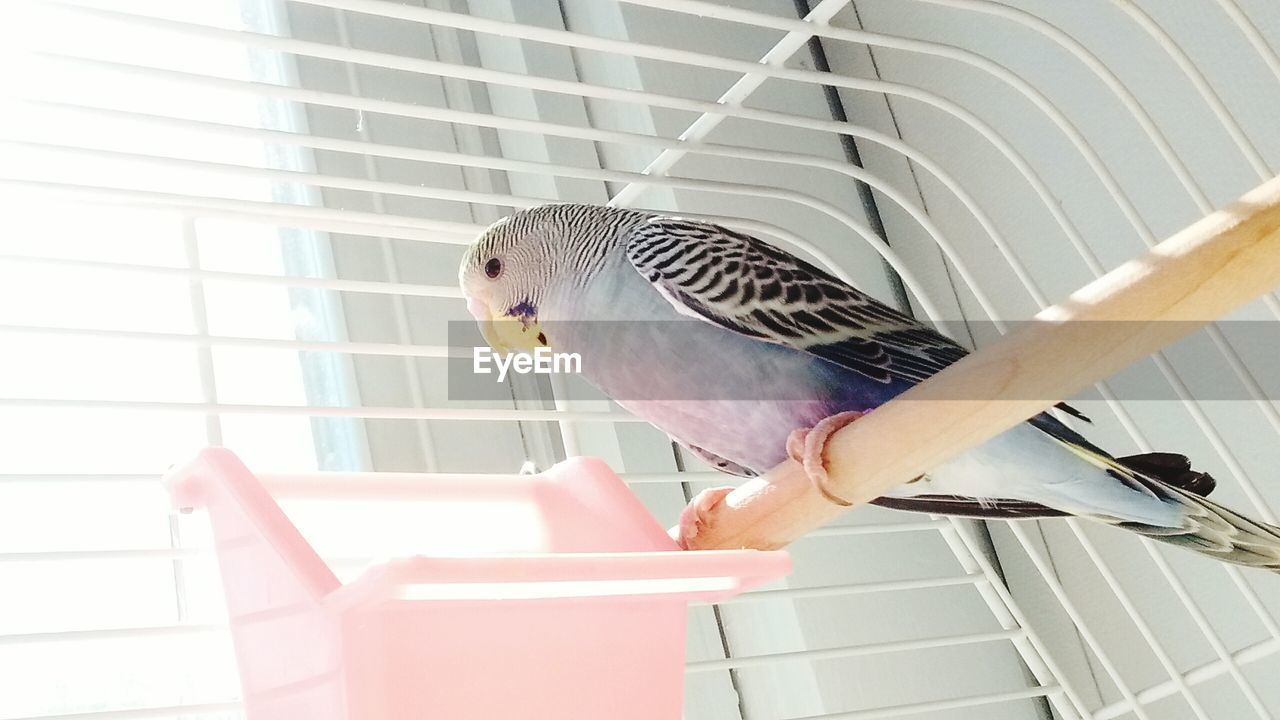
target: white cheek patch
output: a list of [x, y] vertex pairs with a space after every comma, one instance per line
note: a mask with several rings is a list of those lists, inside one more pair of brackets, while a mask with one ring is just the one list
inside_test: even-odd
[[491, 316], [487, 305], [483, 302], [475, 298], [467, 298], [467, 310], [477, 321], [484, 322], [490, 320]]

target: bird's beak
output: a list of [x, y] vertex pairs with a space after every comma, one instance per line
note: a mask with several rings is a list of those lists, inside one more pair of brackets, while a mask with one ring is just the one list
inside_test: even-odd
[[539, 347], [547, 347], [549, 343], [537, 319], [532, 317], [515, 317], [495, 314], [490, 307], [482, 298], [467, 298], [468, 311], [476, 319], [485, 342], [496, 352], [503, 353], [531, 351]]
[[493, 323], [492, 316], [487, 304], [478, 298], [467, 298], [467, 308], [469, 312], [476, 320], [485, 342], [496, 351], [505, 352], [503, 348], [499, 347], [498, 340]]

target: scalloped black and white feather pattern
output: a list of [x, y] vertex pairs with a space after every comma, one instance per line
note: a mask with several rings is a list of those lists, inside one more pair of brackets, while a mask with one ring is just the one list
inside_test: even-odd
[[879, 382], [919, 382], [962, 358], [968, 351], [945, 336], [892, 309], [820, 269], [748, 235], [699, 221], [654, 217], [634, 230], [626, 249], [629, 262], [684, 315], [696, 317], [749, 336], [806, 351], [839, 364]]

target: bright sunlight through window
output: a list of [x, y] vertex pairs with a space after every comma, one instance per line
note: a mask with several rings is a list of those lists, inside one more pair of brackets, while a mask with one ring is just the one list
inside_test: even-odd
[[[224, 634], [179, 635], [164, 628], [217, 623], [224, 612], [216, 588], [193, 587], [192, 563], [212, 563], [208, 554], [189, 551], [208, 541], [182, 536], [195, 528], [172, 519], [156, 476], [170, 464], [209, 444], [231, 444], [255, 467], [300, 470], [351, 466], [341, 425], [253, 413], [252, 404], [301, 405], [317, 401], [304, 382], [332, 362], [287, 349], [212, 347], [201, 338], [227, 336], [294, 341], [334, 333], [323, 297], [275, 285], [237, 283], [234, 274], [281, 275], [315, 271], [322, 237], [221, 217], [201, 217], [195, 204], [213, 198], [280, 202], [283, 189], [263, 180], [193, 169], [184, 161], [199, 160], [260, 167], [281, 162], [263, 143], [110, 115], [110, 109], [290, 130], [288, 114], [256, 97], [134, 75], [112, 62], [87, 64], [14, 50], [18, 43], [78, 58], [106, 58], [242, 80], [278, 77], [288, 71], [279, 56], [255, 56], [242, 45], [181, 37], [149, 28], [17, 3], [18, 22], [8, 23], [7, 83], [0, 131], [0, 397], [0, 506], [0, 552], [15, 562], [0, 562], [0, 717], [15, 718], [113, 709], [228, 702], [238, 695], [229, 645]], [[190, 3], [132, 2], [129, 9], [224, 27], [245, 27], [272, 21], [266, 1], [204, 0]], [[155, 193], [193, 197], [192, 213], [147, 207]], [[113, 559], [85, 553], [102, 548], [130, 549], [129, 557]], [[208, 413], [214, 405], [246, 405], [244, 413], [224, 416]], [[87, 115], [62, 102], [72, 98], [105, 111]], [[77, 137], [98, 149], [75, 148]], [[36, 642], [56, 631], [58, 642]]]

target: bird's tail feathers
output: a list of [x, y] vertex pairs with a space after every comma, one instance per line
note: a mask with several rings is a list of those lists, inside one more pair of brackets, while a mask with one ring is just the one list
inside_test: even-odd
[[1163, 482], [1202, 497], [1207, 497], [1216, 487], [1216, 480], [1207, 473], [1194, 470], [1187, 456], [1175, 453], [1161, 452], [1150, 452], [1141, 454], [1115, 458], [1120, 464], [1137, 473]]
[[1131, 471], [1134, 478], [1167, 502], [1176, 504], [1181, 511], [1182, 527], [1165, 527], [1136, 523], [1119, 523], [1119, 526], [1159, 541], [1192, 550], [1228, 563], [1280, 572], [1280, 527], [1254, 520], [1187, 490]]

